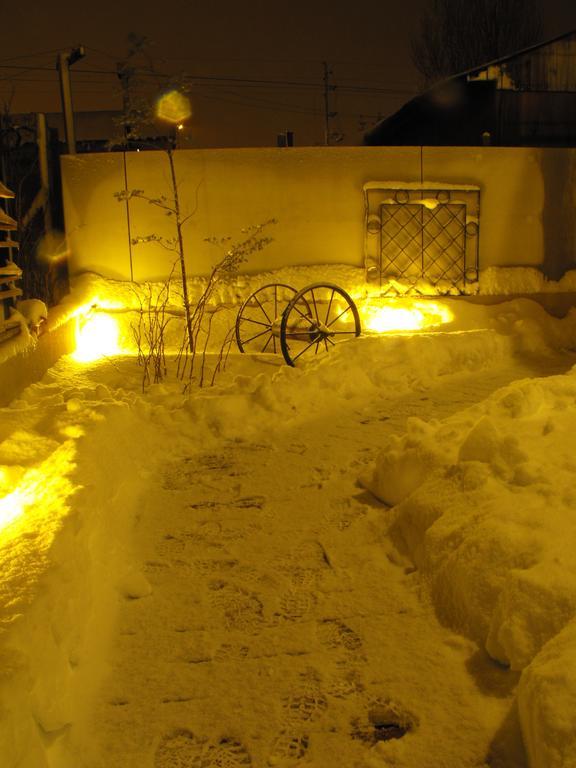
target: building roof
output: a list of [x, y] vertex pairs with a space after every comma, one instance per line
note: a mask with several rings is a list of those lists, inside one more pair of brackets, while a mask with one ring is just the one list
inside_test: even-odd
[[[453, 75], [435, 83], [430, 87], [407, 102], [396, 112], [375, 124], [364, 136], [364, 143], [369, 145], [373, 144], [377, 145], [381, 143], [383, 135], [392, 140], [403, 131], [409, 131], [414, 128], [414, 121], [421, 121], [429, 117], [439, 118], [434, 105], [443, 100], [443, 95], [457, 92], [463, 82], [473, 82], [476, 86], [479, 81], [473, 78], [481, 72], [501, 65], [561, 41], [576, 37], [576, 30], [572, 30], [558, 36], [506, 55]], [[421, 143], [419, 140], [413, 143]]]

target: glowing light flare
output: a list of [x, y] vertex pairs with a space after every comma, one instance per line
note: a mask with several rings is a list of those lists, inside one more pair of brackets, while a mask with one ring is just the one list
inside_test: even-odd
[[155, 110], [157, 118], [176, 125], [181, 131], [180, 124], [192, 116], [192, 107], [189, 99], [183, 94], [176, 90], [171, 90], [161, 95], [157, 100]]
[[76, 331], [76, 349], [71, 358], [78, 362], [92, 362], [106, 356], [114, 355], [120, 352], [118, 324], [115, 319], [109, 315], [94, 311], [89, 311], [88, 315], [78, 316]]
[[454, 317], [452, 311], [445, 305], [439, 302], [407, 299], [397, 301], [389, 301], [385, 303], [381, 300], [377, 303], [373, 301], [359, 308], [361, 316], [363, 329], [370, 332], [379, 333], [384, 333], [392, 331], [416, 331], [444, 324], [452, 321]]
[[68, 478], [75, 466], [74, 461], [76, 450], [75, 441], [67, 441], [61, 445], [43, 462], [39, 466], [26, 470], [12, 490], [0, 498], [0, 546], [25, 532], [33, 532], [38, 535], [43, 535], [58, 527], [63, 516], [68, 510], [66, 500], [76, 490]]
[[8, 494], [0, 499], [0, 531], [6, 527], [16, 519], [21, 516], [27, 504], [32, 502], [27, 497], [23, 490], [19, 489]]

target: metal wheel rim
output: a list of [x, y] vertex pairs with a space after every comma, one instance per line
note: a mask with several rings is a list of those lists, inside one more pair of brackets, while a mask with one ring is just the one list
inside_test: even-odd
[[[265, 352], [268, 346], [272, 341], [272, 352], [277, 353], [277, 341], [272, 331], [274, 322], [278, 317], [278, 289], [284, 289], [296, 294], [297, 290], [293, 287], [287, 284], [279, 283], [271, 283], [263, 286], [254, 291], [242, 304], [237, 314], [235, 326], [235, 337], [238, 348], [241, 353], [246, 353], [245, 346], [260, 336], [269, 336], [263, 340], [264, 347], [259, 352], [261, 353]], [[274, 318], [270, 318], [266, 312], [257, 296], [261, 293], [273, 288], [274, 290]], [[255, 299], [260, 308], [263, 316], [266, 320], [257, 321], [244, 315], [246, 311]], [[242, 338], [241, 328], [243, 323], [250, 323], [256, 326], [260, 326], [264, 329], [254, 336], [247, 339]]]
[[[280, 328], [280, 342], [282, 353], [286, 362], [289, 366], [294, 367], [299, 359], [315, 346], [313, 351], [315, 357], [318, 353], [320, 344], [323, 344], [326, 352], [337, 343], [334, 339], [335, 335], [351, 338], [359, 336], [361, 332], [361, 322], [356, 304], [347, 292], [339, 286], [331, 283], [314, 283], [297, 292], [283, 312]], [[305, 319], [309, 319], [318, 328], [319, 338], [311, 338], [314, 333], [313, 327], [308, 332], [310, 338], [305, 347], [296, 354], [290, 350], [290, 319], [295, 309]], [[331, 335], [327, 336], [319, 329], [323, 327], [330, 328], [349, 311], [355, 327], [351, 331], [339, 331]], [[321, 318], [318, 309], [318, 302], [314, 292], [323, 288], [331, 292], [324, 318]], [[341, 297], [346, 304], [346, 308], [335, 317], [331, 319], [331, 312], [335, 294]], [[297, 308], [297, 303], [302, 300], [306, 303], [311, 313], [311, 317], [307, 318]], [[306, 300], [306, 294], [311, 294], [311, 300]], [[302, 335], [307, 335], [305, 330]]]

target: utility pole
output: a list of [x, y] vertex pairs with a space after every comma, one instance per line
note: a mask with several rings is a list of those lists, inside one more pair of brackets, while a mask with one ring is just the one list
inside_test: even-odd
[[85, 50], [83, 46], [80, 46], [67, 52], [62, 52], [58, 54], [56, 66], [59, 72], [62, 105], [65, 127], [65, 132], [68, 154], [76, 154], [76, 143], [75, 136], [69, 68], [76, 62], [85, 56]]
[[324, 76], [323, 80], [324, 84], [324, 106], [325, 128], [325, 145], [330, 145], [331, 132], [330, 129], [330, 119], [336, 116], [337, 112], [330, 111], [330, 105], [329, 98], [330, 92], [335, 90], [335, 86], [330, 84], [330, 76], [333, 74], [327, 62], [323, 62], [324, 70]]

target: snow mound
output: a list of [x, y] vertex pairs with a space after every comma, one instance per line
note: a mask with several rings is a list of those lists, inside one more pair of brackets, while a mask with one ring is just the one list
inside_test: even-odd
[[385, 445], [373, 469], [361, 481], [386, 504], [396, 505], [394, 531], [421, 570], [427, 575], [440, 613], [454, 625], [466, 631], [483, 644], [493, 658], [518, 670], [523, 669], [549, 639], [561, 630], [576, 608], [576, 557], [566, 543], [569, 532], [576, 531], [576, 494], [571, 487], [576, 463], [572, 453], [576, 416], [568, 409], [576, 396], [576, 371], [569, 375], [518, 382], [496, 393], [485, 402], [444, 421], [432, 424], [409, 419], [406, 434]]
[[553, 640], [547, 644], [523, 673], [518, 690], [518, 707], [525, 742], [531, 765], [535, 768], [567, 768], [576, 765], [576, 723], [573, 715], [576, 710], [576, 620], [572, 620]]
[[576, 368], [566, 375], [515, 382], [484, 402], [443, 421], [427, 423], [410, 418], [405, 436], [392, 438], [385, 446], [372, 469], [360, 482], [388, 505], [394, 505], [391, 533], [402, 550], [411, 557], [426, 579], [440, 619], [479, 642], [493, 659], [515, 670], [524, 670], [518, 694], [522, 726], [532, 768], [558, 768], [576, 764], [576, 730], [572, 716], [576, 703], [576, 623], [576, 555], [573, 544], [576, 533], [576, 509], [574, 435], [576, 428]]

